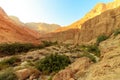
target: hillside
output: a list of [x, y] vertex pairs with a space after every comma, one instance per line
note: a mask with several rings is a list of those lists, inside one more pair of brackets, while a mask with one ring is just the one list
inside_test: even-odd
[[[93, 39], [94, 39], [101, 34], [105, 34], [110, 35], [112, 31], [119, 27], [120, 23], [119, 22], [119, 16], [120, 12], [119, 11], [120, 7], [117, 7], [117, 8], [106, 10], [108, 11], [105, 11], [99, 15], [96, 16], [88, 20], [81, 24], [81, 28], [79, 29], [80, 28], [73, 28], [68, 30], [55, 32], [43, 36], [42, 38], [43, 40], [50, 39], [52, 42], [52, 40], [62, 42], [62, 39], [64, 39], [64, 42], [68, 42], [71, 41], [73, 43], [84, 43], [88, 42]], [[76, 30], [77, 29], [77, 31], [76, 32], [72, 34], [73, 33], [69, 33], [70, 31], [73, 32]], [[60, 36], [62, 35], [63, 37], [59, 37]], [[82, 20], [81, 18], [80, 23]], [[66, 36], [68, 37], [64, 37], [65, 36]], [[67, 38], [70, 37], [72, 38]], [[56, 35], [58, 36], [55, 36]]]
[[24, 26], [20, 24], [18, 24], [7, 16], [7, 15], [1, 7], [0, 9], [0, 43], [5, 42], [34, 42], [32, 43], [36, 42], [34, 43], [38, 42], [38, 39], [40, 35], [39, 34], [39, 33], [28, 28], [27, 28]]
[[40, 23], [36, 23], [32, 22], [30, 23], [26, 23], [26, 24], [28, 27], [41, 33], [48, 33], [52, 32], [61, 27], [60, 25], [54, 24]]
[[24, 23], [19, 20], [20, 19], [15, 16], [9, 16], [9, 18], [10, 18], [16, 22], [16, 23], [24, 26], [31, 29], [36, 31], [42, 34], [49, 33], [54, 31], [61, 27], [60, 25], [54, 24], [40, 23], [31, 22], [27, 23]]

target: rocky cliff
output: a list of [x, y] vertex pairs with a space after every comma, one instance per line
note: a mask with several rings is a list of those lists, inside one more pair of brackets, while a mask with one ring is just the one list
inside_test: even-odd
[[112, 9], [116, 8], [120, 6], [120, 0], [114, 0], [114, 1], [106, 4], [104, 3], [99, 3], [96, 5], [95, 6], [92, 10], [91, 10], [81, 19], [68, 26], [57, 29], [56, 32], [68, 30], [72, 28], [74, 29], [75, 28], [81, 29], [83, 23], [88, 20], [96, 16], [101, 14], [102, 12]]
[[[110, 5], [114, 6], [111, 4], [113, 3], [108, 3], [110, 4], [106, 4], [109, 5], [109, 10], [105, 9], [103, 13], [99, 13], [101, 14], [94, 16], [96, 17], [90, 18], [90, 19], [86, 21], [82, 19], [77, 23], [80, 23], [80, 27], [78, 28], [75, 28], [77, 27], [68, 30], [57, 32], [57, 31], [52, 34], [50, 39], [51, 41], [53, 37], [54, 39], [55, 40], [61, 42], [62, 42], [61, 40], [63, 37], [60, 37], [61, 33], [62, 35], [62, 36], [66, 35], [65, 39], [64, 37], [64, 42], [66, 41], [66, 42], [70, 40], [71, 40], [75, 43], [84, 43], [88, 42], [93, 39], [94, 39], [101, 34], [103, 34], [110, 35], [112, 31], [119, 27], [120, 27], [120, 10], [119, 12], [120, 7], [115, 8], [111, 7], [113, 8], [112, 10]], [[72, 31], [76, 30], [77, 29], [77, 31], [76, 32], [72, 34], [73, 33], [66, 33], [68, 32], [74, 30]], [[72, 38], [70, 39], [67, 38], [71, 36], [69, 34], [75, 35], [70, 37]], [[113, 4], [118, 6], [117, 3], [118, 2], [114, 2]], [[90, 13], [91, 13], [95, 10], [93, 9]], [[103, 8], [105, 8], [103, 3], [102, 7], [103, 5]], [[96, 10], [99, 9], [98, 7]], [[91, 14], [86, 14], [89, 15]], [[81, 23], [82, 21], [82, 25]], [[49, 39], [48, 37], [47, 39]], [[55, 36], [56, 35], [58, 36]]]
[[34, 43], [38, 42], [38, 39], [40, 35], [39, 34], [39, 33], [28, 28], [27, 28], [24, 26], [20, 24], [18, 24], [7, 16], [7, 15], [1, 7], [0, 9], [0, 43], [5, 42], [34, 42], [32, 43], [36, 42]]
[[48, 33], [43, 35], [41, 35], [40, 40], [41, 40], [45, 41], [43, 40], [52, 41], [54, 42], [55, 41], [66, 43], [73, 43], [74, 41], [74, 43], [78, 41], [78, 39], [79, 29], [70, 29], [70, 30], [59, 32], [55, 33], [57, 32]]
[[119, 76], [120, 72], [120, 45], [119, 47], [120, 39], [120, 34], [117, 35], [119, 36], [114, 36], [112, 35], [108, 38], [110, 39], [104, 40], [106, 41], [101, 42], [99, 46], [101, 53], [100, 61], [96, 63], [90, 63], [89, 59], [87, 58], [80, 58], [78, 59], [73, 63], [63, 70], [59, 71], [52, 79], [53, 80], [120, 80], [120, 74]]
[[120, 19], [120, 10], [119, 12], [120, 8], [120, 7], [113, 9], [103, 12], [102, 14], [95, 17], [87, 21], [83, 24], [79, 34], [80, 35], [79, 38], [79, 42], [83, 41], [81, 42], [87, 42], [95, 38], [101, 34], [103, 34], [110, 35], [116, 28], [120, 27], [120, 21], [119, 23]]

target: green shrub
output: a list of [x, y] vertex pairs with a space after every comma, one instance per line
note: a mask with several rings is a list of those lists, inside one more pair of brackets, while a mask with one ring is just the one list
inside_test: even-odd
[[86, 52], [91, 53], [98, 57], [100, 57], [100, 51], [97, 45], [81, 45], [80, 48], [80, 50]]
[[45, 47], [54, 45], [58, 44], [57, 41], [53, 42], [49, 41], [42, 41], [42, 42]]
[[118, 36], [116, 35], [120, 34], [120, 29], [116, 29], [114, 32], [114, 36]]
[[13, 72], [13, 70], [9, 69], [5, 70], [0, 72], [0, 80], [18, 80], [17, 77]]
[[34, 48], [34, 45], [33, 45], [29, 43], [22, 44], [20, 43], [13, 43], [9, 44], [7, 43], [3, 43], [5, 44], [1, 44], [0, 47], [0, 52], [3, 53], [10, 55], [12, 55], [16, 53], [25, 52], [29, 51], [30, 49]]
[[13, 57], [6, 59], [0, 62], [1, 64], [5, 64], [12, 65], [17, 62], [20, 62], [22, 60], [17, 57], [13, 56]]
[[103, 35], [101, 35], [97, 37], [97, 39], [96, 44], [99, 45], [99, 43], [109, 38], [107, 37], [109, 36]]
[[30, 43], [22, 43], [24, 44], [20, 43], [9, 43], [11, 44], [6, 43], [0, 44], [0, 53], [4, 53], [8, 55], [13, 55], [17, 53], [26, 52], [30, 51], [31, 50], [41, 49], [49, 46], [57, 44], [57, 42], [52, 42], [48, 41], [50, 42], [46, 41], [43, 41], [43, 43], [38, 45], [34, 45]]
[[94, 54], [95, 56], [100, 57], [100, 51], [98, 47], [99, 46], [94, 45], [90, 45], [86, 47], [88, 48], [86, 50], [89, 52]]
[[53, 72], [57, 72], [58, 71], [65, 68], [65, 67], [69, 65], [67, 64], [70, 64], [70, 60], [67, 56], [63, 55], [53, 54], [50, 55], [45, 57], [44, 59], [40, 60], [36, 63], [36, 67], [41, 71], [44, 73], [48, 74]]
[[13, 56], [13, 57], [6, 59], [5, 59], [1, 61], [0, 62], [0, 70], [10, 67], [14, 66], [15, 64], [21, 61], [18, 57]]

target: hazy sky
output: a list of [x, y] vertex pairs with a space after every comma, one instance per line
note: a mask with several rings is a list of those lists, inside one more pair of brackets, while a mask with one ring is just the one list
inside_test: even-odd
[[85, 14], [86, 13], [92, 9], [95, 5], [96, 4], [100, 2], [106, 2], [104, 3], [109, 2], [113, 0], [0, 0], [0, 5], [5, 11], [8, 15], [13, 15], [18, 17], [21, 21], [26, 22], [39, 22], [54, 23], [62, 25], [68, 25], [77, 20], [78, 20], [84, 16]]

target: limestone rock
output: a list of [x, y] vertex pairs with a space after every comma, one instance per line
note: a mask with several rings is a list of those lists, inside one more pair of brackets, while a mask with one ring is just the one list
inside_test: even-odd
[[119, 80], [120, 78], [120, 74], [119, 76], [120, 72], [120, 67], [119, 66], [120, 62], [119, 58], [120, 60], [120, 48], [118, 48], [114, 50], [106, 53], [105, 54], [102, 60], [103, 61], [101, 61], [98, 63], [94, 65], [89, 68], [87, 74], [83, 77], [85, 78], [79, 80]]
[[82, 73], [86, 72], [85, 71], [90, 65], [91, 64], [89, 59], [87, 58], [80, 58], [76, 60], [76, 61], [66, 68], [67, 69], [62, 70], [56, 74], [53, 78], [53, 80], [74, 80], [76, 76], [75, 75], [78, 71]]
[[72, 70], [68, 69], [64, 69], [66, 70], [61, 70], [57, 75], [56, 73], [55, 77], [53, 77], [53, 80], [68, 80], [73, 77], [73, 73]]
[[19, 80], [26, 80], [24, 79], [30, 78], [30, 80], [36, 79], [39, 78], [40, 74], [40, 72], [38, 70], [29, 68], [29, 70], [27, 67], [26, 69], [22, 69], [15, 72], [15, 73], [17, 76]]
[[82, 23], [82, 27], [79, 34], [80, 34], [79, 37], [78, 43], [81, 43], [88, 42], [94, 39], [98, 36], [102, 34], [109, 35], [111, 35], [112, 32], [119, 27], [120, 23], [120, 14], [119, 16], [120, 12], [119, 11], [120, 7], [110, 10], [106, 11], [105, 12], [100, 14], [100, 15], [93, 18], [87, 21], [83, 24]]
[[17, 77], [21, 80], [23, 80], [27, 78], [31, 75], [31, 70], [27, 69], [23, 69], [23, 70], [16, 71], [16, 73]]

